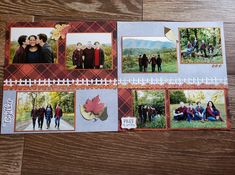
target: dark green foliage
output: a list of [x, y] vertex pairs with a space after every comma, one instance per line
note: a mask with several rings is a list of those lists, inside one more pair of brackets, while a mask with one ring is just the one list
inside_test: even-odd
[[[221, 37], [220, 28], [181, 28], [180, 30], [179, 28], [180, 36], [180, 45], [182, 58], [182, 62], [185, 63], [221, 63], [223, 60], [222, 54]], [[192, 45], [195, 38], [196, 37], [197, 38], [199, 51], [197, 53], [196, 48], [190, 55], [186, 55], [188, 42], [189, 40]], [[202, 43], [202, 40], [204, 40], [207, 47], [206, 50], [207, 54], [206, 58], [203, 52], [201, 54], [200, 49], [200, 47]], [[213, 53], [209, 53], [208, 50], [208, 46], [211, 45], [215, 48]]]
[[[152, 122], [147, 121], [144, 127], [145, 127], [146, 128], [164, 128], [165, 126], [165, 110], [164, 97], [164, 93], [163, 91], [155, 90], [135, 90], [133, 91], [132, 92], [133, 97], [134, 115], [139, 119], [137, 120], [141, 120], [137, 117], [139, 116], [138, 111], [138, 105], [145, 105], [150, 106], [157, 109], [157, 117], [156, 115]], [[141, 128], [143, 127], [142, 125], [141, 127], [139, 121], [138, 123], [138, 127]]]
[[173, 104], [179, 104], [181, 101], [185, 103], [187, 102], [187, 99], [184, 92], [182, 91], [171, 91], [170, 94], [170, 103]]

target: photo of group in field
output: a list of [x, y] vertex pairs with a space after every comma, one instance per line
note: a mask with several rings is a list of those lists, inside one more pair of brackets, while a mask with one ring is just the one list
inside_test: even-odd
[[171, 128], [226, 128], [226, 108], [224, 90], [171, 90], [170, 93], [170, 101], [171, 123]]
[[75, 118], [74, 109], [74, 92], [18, 92], [17, 95], [16, 118], [16, 128], [15, 126], [16, 131], [43, 131], [64, 130], [74, 130], [74, 122]]
[[132, 91], [133, 101], [134, 115], [137, 119], [137, 128], [164, 128], [166, 127], [165, 110], [164, 95], [164, 91], [156, 90], [134, 90]]
[[9, 63], [12, 64], [25, 64], [46, 63], [56, 63], [57, 61], [57, 45], [56, 41], [52, 39], [52, 32], [53, 28], [44, 28], [37, 27], [39, 28], [27, 27], [18, 27], [16, 28], [12, 27], [10, 33], [11, 31], [10, 44], [10, 54]]
[[204, 63], [219, 64], [223, 63], [222, 49], [221, 38], [221, 33], [220, 28], [210, 27], [212, 28], [179, 28], [180, 39], [181, 57], [181, 62], [190, 64], [191, 63], [197, 63], [199, 64]]
[[71, 70], [72, 69], [112, 69], [112, 64], [113, 60], [112, 53], [112, 34], [110, 33], [68, 33], [66, 36], [66, 65], [67, 69]]
[[165, 37], [122, 37], [122, 72], [125, 73], [177, 73], [177, 63], [176, 44]]

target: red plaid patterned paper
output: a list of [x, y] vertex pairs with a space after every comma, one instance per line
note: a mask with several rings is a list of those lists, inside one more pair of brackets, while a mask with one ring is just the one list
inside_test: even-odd
[[117, 78], [117, 55], [116, 42], [117, 38], [116, 25], [116, 21], [105, 22], [100, 21], [96, 22], [74, 22], [68, 23], [71, 27], [68, 32], [71, 33], [86, 33], [93, 32], [91, 33], [100, 32], [98, 33], [105, 32], [112, 33], [112, 47], [113, 65], [113, 69], [109, 70], [66, 70], [65, 64], [66, 60], [65, 51], [66, 50], [65, 41], [67, 39], [59, 39], [57, 43], [58, 44], [57, 49], [58, 64], [9, 64], [10, 54], [10, 31], [11, 27], [53, 27], [57, 24], [54, 22], [26, 22], [10, 23], [7, 25], [6, 40], [5, 64], [4, 79], [14, 79], [12, 80], [21, 79], [61, 79], [65, 78], [72, 79], [113, 79]]

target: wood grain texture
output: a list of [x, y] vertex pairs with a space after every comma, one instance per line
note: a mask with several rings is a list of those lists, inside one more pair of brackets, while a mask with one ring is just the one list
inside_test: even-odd
[[128, 1], [124, 0], [115, 1], [113, 0], [109, 1], [105, 0], [96, 0], [98, 1], [90, 0], [79, 0], [81, 1], [71, 0], [46, 1], [40, 0], [35, 1], [27, 0], [22, 0], [18, 1], [12, 0], [0, 0], [1, 13], [16, 15], [22, 15], [20, 14], [29, 15], [33, 15], [36, 19], [45, 20], [54, 20], [61, 21], [66, 20], [66, 21], [86, 19], [93, 20], [105, 20], [109, 19], [122, 20], [126, 19], [130, 20], [137, 19], [139, 20], [142, 19], [142, 0], [132, 0]]
[[[0, 175], [11, 174], [33, 175], [92, 174], [100, 175], [113, 174], [136, 174], [134, 175], [143, 174], [186, 174], [219, 175], [234, 174], [235, 170], [235, 130], [229, 131], [168, 131], [156, 132], [152, 131], [146, 132], [102, 133], [81, 133], [12, 135], [0, 136]], [[213, 1], [205, 0], [198, 0], [194, 1], [190, 0], [161, 0], [155, 1], [151, 0], [111, 1], [100, 0], [98, 1], [90, 0], [74, 1], [76, 0], [56, 1], [4, 0], [0, 2], [0, 21], [9, 20], [8, 15], [11, 14], [10, 19], [15, 19], [25, 21], [21, 18], [13, 17], [18, 15], [35, 16], [35, 21], [44, 20], [56, 20], [60, 21], [83, 20], [105, 20], [109, 19], [120, 20], [156, 20], [185, 21], [225, 21], [225, 32], [226, 50], [229, 75], [229, 97], [230, 105], [229, 107], [232, 118], [232, 125], [235, 129], [235, 73], [234, 69], [235, 65], [234, 57], [235, 35], [234, 30], [235, 16], [234, 12], [235, 4], [232, 0]], [[0, 63], [4, 57], [4, 53], [0, 44]], [[0, 80], [2, 81], [3, 72], [0, 65]], [[0, 22], [0, 29], [4, 28]]]
[[23, 156], [24, 142], [24, 136], [20, 135], [0, 135], [0, 175], [20, 175], [21, 173], [22, 160]]
[[175, 132], [146, 132], [112, 133], [90, 133], [84, 134], [80, 133], [68, 134], [49, 134], [46, 136], [42, 134], [36, 135], [29, 135], [25, 136], [25, 143], [22, 172], [23, 175], [29, 174], [33, 175], [50, 174], [54, 174], [58, 175], [67, 174], [73, 175], [78, 174], [102, 175], [111, 174], [121, 175], [126, 174], [140, 175], [147, 174], [151, 175], [160, 174], [173, 174], [177, 175], [200, 174], [210, 175], [229, 174], [233, 174], [235, 170], [234, 164], [235, 162], [235, 132], [211, 131], [201, 131], [195, 132], [191, 131]]
[[143, 20], [153, 20], [176, 21], [221, 21], [225, 22], [224, 28], [225, 34], [225, 41], [228, 72], [230, 74], [235, 74], [235, 68], [234, 70], [235, 60], [234, 56], [235, 54], [235, 34], [234, 30], [235, 26], [235, 2], [232, 0], [223, 0], [219, 1], [215, 0], [179, 0], [181, 1], [173, 0], [160, 0], [156, 1], [152, 0], [144, 0], [143, 7]]

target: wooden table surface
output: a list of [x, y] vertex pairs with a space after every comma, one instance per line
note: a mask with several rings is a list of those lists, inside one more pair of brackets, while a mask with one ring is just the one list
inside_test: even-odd
[[[163, 131], [108, 133], [94, 133], [50, 134], [0, 135], [0, 175], [10, 174], [36, 175], [87, 174], [103, 175], [110, 174], [133, 174], [138, 175], [149, 174], [206, 174], [204, 175], [212, 174], [216, 175], [221, 174], [235, 174], [235, 129], [229, 131]], [[229, 98], [230, 104], [229, 108], [232, 119], [232, 128], [235, 128], [235, 58], [235, 0], [229, 0], [129, 0], [101, 0], [97, 1], [93, 0], [61, 0], [53, 1], [39, 0], [35, 1], [25, 0], [0, 0], [0, 27], [1, 31], [0, 60], [0, 74], [2, 83], [4, 50], [4, 27], [6, 21], [30, 21], [34, 15], [35, 21], [46, 20], [66, 21], [73, 20], [117, 20], [134, 21], [139, 20], [178, 21], [225, 21], [225, 36], [226, 50], [229, 84]], [[2, 92], [0, 100], [2, 99]]]

